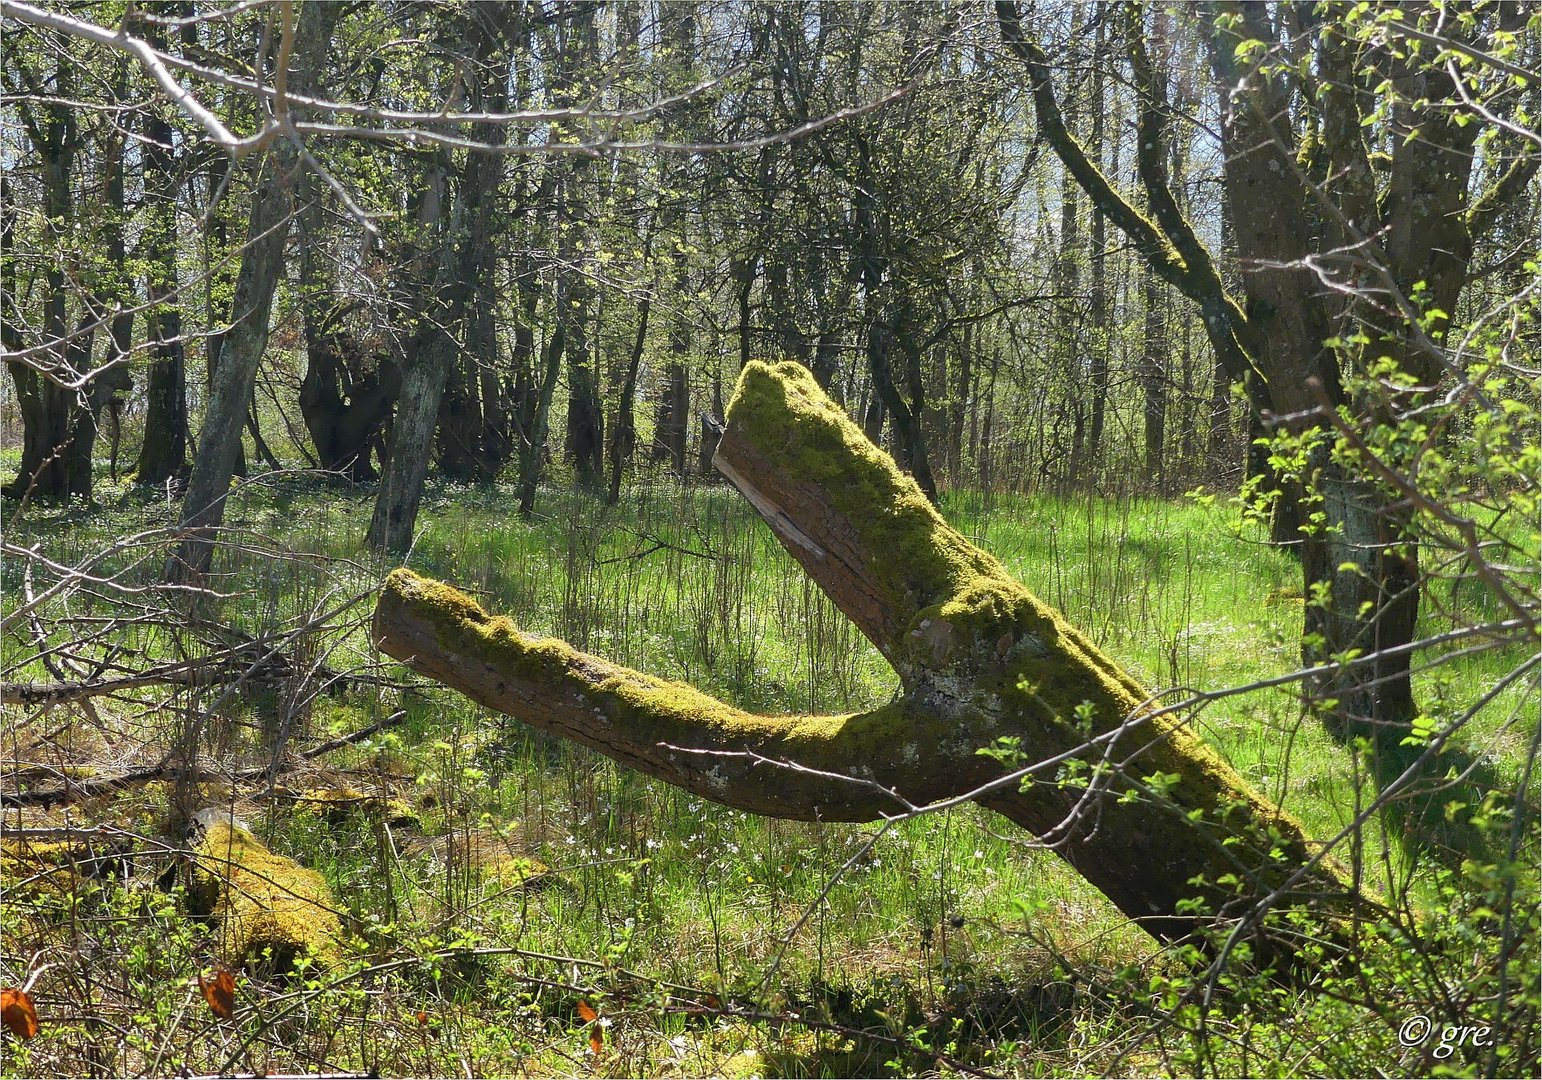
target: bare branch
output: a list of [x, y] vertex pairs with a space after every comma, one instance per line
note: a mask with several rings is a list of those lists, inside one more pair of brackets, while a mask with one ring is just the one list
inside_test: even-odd
[[126, 52], [135, 57], [170, 99], [204, 129], [212, 141], [233, 158], [239, 158], [270, 141], [275, 129], [267, 128], [246, 138], [236, 136], [188, 90], [180, 84], [167, 68], [164, 55], [142, 39], [128, 34], [126, 30], [112, 31], [93, 23], [64, 14], [48, 11], [17, 0], [0, 0], [0, 15]]

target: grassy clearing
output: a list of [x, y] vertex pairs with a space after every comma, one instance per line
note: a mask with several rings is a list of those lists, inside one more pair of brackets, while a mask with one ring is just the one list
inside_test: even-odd
[[[765, 821], [702, 802], [433, 687], [398, 689], [390, 666], [339, 696], [318, 696], [291, 737], [297, 747], [357, 730], [405, 707], [406, 722], [291, 773], [264, 799], [261, 782], [153, 785], [61, 809], [12, 815], [11, 826], [104, 820], [154, 836], [177, 824], [174, 803], [227, 802], [274, 849], [322, 873], [338, 897], [350, 938], [345, 957], [286, 976], [260, 968], [244, 976], [236, 1020], [212, 1021], [191, 980], [222, 954], [214, 930], [177, 914], [175, 859], [140, 844], [133, 869], [30, 893], [4, 910], [5, 964], [23, 971], [37, 950], [62, 965], [39, 983], [45, 1034], [25, 1046], [8, 1041], [7, 1075], [329, 1068], [424, 1074], [884, 1075], [972, 1070], [1016, 1074], [1403, 1070], [1415, 1059], [1376, 1017], [1313, 1001], [1325, 1031], [1354, 1026], [1358, 1041], [1306, 1040], [1295, 1048], [1273, 1019], [1307, 1007], [1275, 997], [1229, 1000], [1211, 1021], [1228, 1036], [1191, 1061], [1160, 989], [1177, 968], [1058, 860], [982, 810], [902, 822], [868, 847], [877, 827]], [[411, 567], [467, 587], [524, 627], [766, 712], [857, 710], [888, 700], [895, 681], [874, 650], [809, 583], [743, 501], [726, 489], [666, 486], [636, 488], [614, 509], [573, 491], [546, 492], [539, 521], [520, 521], [507, 491], [429, 488]], [[1251, 531], [1233, 531], [1226, 509], [1188, 502], [959, 495], [944, 500], [947, 515], [1151, 686], [1213, 690], [1283, 673], [1294, 667], [1302, 604], [1294, 563]], [[228, 518], [252, 549], [224, 553], [217, 620], [259, 635], [369, 591], [387, 570], [358, 557], [368, 499], [287, 481], [239, 491]], [[169, 710], [28, 711], [6, 736], [8, 785], [41, 762], [49, 774], [154, 760], [195, 716], [205, 756], [233, 771], [268, 764], [277, 688], [180, 691]], [[1285, 688], [1218, 700], [1196, 722], [1256, 785], [1327, 837], [1350, 820], [1365, 794], [1352, 756], [1322, 733]], [[117, 538], [170, 521], [164, 502], [111, 491], [108, 511], [33, 515], [13, 535], [73, 564]], [[1469, 731], [1469, 744], [1514, 779], [1535, 709], [1535, 683], [1500, 694]], [[1478, 698], [1521, 658], [1496, 651], [1466, 656], [1419, 677], [1424, 698], [1452, 713]], [[366, 602], [311, 645], [334, 670], [367, 669]], [[1366, 837], [1366, 872], [1395, 884], [1411, 867], [1376, 832]], [[124, 643], [158, 656], [177, 647], [179, 627], [120, 628]], [[156, 569], [154, 545], [104, 565], [144, 579]], [[8, 681], [49, 677], [30, 663], [5, 674]], [[6, 667], [26, 658], [28, 645], [6, 640]], [[68, 717], [78, 731], [41, 738]]]

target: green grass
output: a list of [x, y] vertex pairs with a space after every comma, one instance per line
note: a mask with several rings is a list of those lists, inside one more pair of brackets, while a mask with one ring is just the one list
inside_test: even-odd
[[[309, 739], [346, 733], [405, 705], [408, 722], [330, 759], [322, 780], [388, 791], [417, 807], [418, 823], [393, 827], [364, 812], [320, 817], [289, 798], [242, 805], [274, 848], [322, 871], [336, 890], [360, 942], [353, 966], [305, 980], [247, 985], [237, 1023], [215, 1025], [185, 988], [216, 944], [160, 902], [142, 877], [126, 894], [103, 888], [70, 917], [76, 961], [131, 951], [98, 1008], [77, 977], [42, 982], [55, 1015], [40, 1039], [7, 1059], [6, 1075], [86, 1070], [100, 1025], [145, 1013], [156, 1036], [113, 1049], [102, 1074], [175, 1069], [348, 1067], [407, 1073], [892, 1075], [968, 1066], [1025, 1076], [1148, 1071], [1185, 1059], [1174, 1047], [1121, 1034], [1176, 1029], [1155, 988], [1179, 968], [1063, 864], [1006, 822], [976, 808], [900, 823], [864, 851], [878, 827], [769, 821], [714, 806], [489, 712], [440, 687], [373, 684], [315, 702]], [[411, 567], [467, 588], [526, 628], [765, 712], [862, 709], [888, 699], [896, 681], [875, 651], [805, 578], [744, 501], [726, 488], [635, 487], [614, 509], [572, 490], [543, 491], [538, 521], [519, 520], [510, 491], [429, 486]], [[957, 495], [945, 499], [945, 514], [1151, 687], [1215, 690], [1289, 672], [1295, 665], [1302, 608], [1296, 564], [1217, 505], [1146, 500]], [[388, 568], [359, 555], [369, 498], [284, 480], [237, 493], [227, 517], [255, 551], [221, 553], [217, 618], [256, 634], [288, 626], [350, 594], [366, 595]], [[1351, 754], [1323, 733], [1287, 687], [1217, 700], [1196, 719], [1200, 730], [1256, 785], [1326, 838], [1345, 825], [1366, 795]], [[9, 535], [72, 563], [117, 537], [169, 522], [166, 503], [104, 487], [105, 511], [31, 512]], [[265, 760], [260, 736], [272, 699], [189, 690], [177, 704], [207, 711], [203, 747], [236, 768]], [[1513, 784], [1536, 710], [1535, 680], [1504, 692], [1472, 723], [1467, 742]], [[1465, 656], [1419, 677], [1420, 697], [1453, 715], [1524, 658], [1512, 648]], [[122, 708], [96, 716], [97, 734], [61, 750], [86, 755], [126, 738], [159, 747], [187, 721]], [[1408, 1051], [1369, 1036], [1347, 1050], [1302, 1049], [1305, 1072], [1406, 1067]], [[26, 968], [28, 944], [55, 948], [60, 922], [7, 905], [5, 979]], [[1266, 1072], [1273, 1021], [1188, 1069]], [[363, 603], [348, 628], [319, 636], [333, 668], [361, 668], [375, 660], [362, 631]], [[74, 811], [142, 825], [165, 815], [157, 789]], [[500, 846], [551, 870], [528, 888], [467, 857]], [[1396, 882], [1413, 865], [1371, 831], [1366, 872]], [[157, 655], [188, 639], [182, 628], [123, 629], [122, 643]], [[1333, 1023], [1386, 1032], [1383, 1020], [1314, 1004]], [[593, 1002], [606, 1022], [598, 1056], [576, 1005]], [[6, 746], [11, 758], [42, 722], [29, 718]], [[23, 642], [5, 641], [7, 667], [28, 654]], [[35, 664], [9, 672], [6, 680], [47, 678]], [[127, 577], [147, 581], [159, 564], [150, 556]], [[7, 596], [16, 596], [18, 567], [3, 568]], [[1237, 1024], [1242, 998], [1214, 1023]]]

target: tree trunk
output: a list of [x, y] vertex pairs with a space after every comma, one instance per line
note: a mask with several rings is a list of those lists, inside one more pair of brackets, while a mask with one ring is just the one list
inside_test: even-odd
[[636, 386], [645, 345], [651, 307], [651, 297], [645, 295], [639, 303], [637, 328], [621, 390], [611, 436], [609, 451], [610, 474], [607, 503], [614, 506], [619, 500], [624, 466], [635, 448], [635, 406]]
[[[889, 322], [881, 316], [871, 322], [868, 329], [867, 357], [875, 391], [889, 419], [900, 461], [915, 478], [927, 498], [935, 504], [938, 498], [935, 482], [932, 476], [920, 422], [921, 399], [917, 397], [912, 404], [905, 401], [895, 384], [892, 369], [892, 358], [896, 341]], [[919, 357], [912, 351], [902, 348], [907, 360], [907, 376], [913, 369], [918, 374]], [[912, 393], [919, 393], [919, 379], [908, 379]]]
[[457, 349], [450, 355], [441, 395], [434, 442], [439, 473], [447, 479], [465, 483], [477, 480], [481, 475], [481, 449], [484, 425], [478, 368], [483, 361], [465, 349]]
[[[1068, 169], [1061, 177], [1059, 250], [1054, 272], [1055, 290], [1063, 298], [1055, 310], [1054, 336], [1058, 373], [1065, 388], [1065, 408], [1072, 425], [1072, 437], [1065, 455], [1064, 483], [1069, 490], [1076, 490], [1081, 482], [1086, 441], [1086, 411], [1083, 397], [1085, 386], [1080, 368], [1084, 351], [1080, 330], [1083, 316], [1079, 303], [1072, 300], [1080, 291], [1080, 276], [1077, 250], [1080, 245], [1079, 215], [1076, 196], [1079, 189]], [[1065, 120], [1068, 130], [1076, 129], [1076, 113], [1068, 103]]]
[[[1090, 278], [1089, 297], [1089, 319], [1091, 334], [1088, 344], [1090, 387], [1090, 417], [1087, 435], [1087, 450], [1091, 469], [1095, 474], [1100, 464], [1105, 424], [1110, 377], [1109, 352], [1112, 347], [1107, 281], [1106, 250], [1107, 246], [1105, 214], [1095, 203], [1091, 209], [1088, 244]], [[1091, 152], [1100, 156], [1105, 142], [1105, 110], [1104, 93], [1107, 10], [1106, 0], [1098, 0], [1091, 103]], [[1117, 138], [1113, 142], [1114, 159], [1110, 175], [1119, 175]]]
[[459, 246], [449, 224], [456, 220], [446, 165], [441, 159], [427, 174], [417, 215], [422, 237], [417, 253], [420, 274], [425, 264], [429, 271], [418, 278], [421, 295], [416, 329], [401, 359], [402, 381], [398, 407], [392, 425], [386, 466], [377, 494], [365, 543], [372, 551], [399, 554], [410, 548], [423, 484], [428, 471], [447, 373], [457, 353], [453, 332], [464, 304], [465, 286], [457, 277]]
[[446, 368], [454, 361], [455, 341], [433, 315], [426, 317], [404, 361], [399, 405], [392, 425], [389, 460], [378, 492], [366, 541], [372, 551], [403, 553], [411, 546], [417, 511], [428, 466]]
[[569, 322], [566, 328], [569, 396], [567, 409], [564, 448], [574, 464], [578, 483], [585, 488], [597, 488], [603, 475], [604, 465], [603, 416], [601, 410], [597, 372], [595, 368], [592, 339], [597, 326], [594, 310], [594, 290], [585, 278], [575, 275], [569, 287], [569, 301], [563, 317]]
[[401, 368], [387, 355], [377, 356], [368, 370], [358, 341], [350, 335], [311, 328], [307, 319], [307, 369], [300, 388], [299, 403], [303, 419], [315, 450], [319, 467], [339, 474], [350, 484], [366, 483], [378, 477], [370, 456], [380, 444], [386, 424], [401, 390]]
[[704, 414], [699, 420], [699, 434], [698, 475], [706, 482], [711, 482], [713, 464], [720, 438], [720, 420], [724, 411], [721, 369], [715, 368], [712, 375], [712, 396], [710, 417]]
[[[17, 477], [3, 489], [8, 497], [59, 503], [77, 496], [91, 498], [90, 454], [96, 427], [91, 401], [92, 387], [69, 389], [24, 361], [6, 361], [16, 389], [23, 430], [22, 457]], [[60, 241], [74, 228], [72, 179], [75, 156], [79, 149], [79, 132], [72, 110], [64, 103], [71, 93], [70, 64], [59, 65], [55, 103], [43, 106], [46, 116], [40, 130], [34, 125], [33, 149], [41, 160], [45, 208], [49, 233]], [[68, 380], [90, 369], [90, 339], [80, 337], [95, 320], [88, 314], [75, 335], [68, 333], [67, 281], [61, 254], [44, 270], [43, 341], [51, 344], [46, 360], [60, 380]], [[20, 343], [20, 325], [14, 305], [14, 253], [6, 242], [8, 320], [12, 336]], [[13, 234], [15, 210], [8, 195], [4, 208], [6, 240]]]
[[672, 471], [681, 479], [687, 475], [686, 456], [689, 416], [689, 389], [688, 372], [682, 357], [689, 346], [690, 329], [682, 313], [676, 317], [670, 333], [670, 351], [674, 358], [666, 365], [664, 395], [660, 405], [655, 431], [653, 457], [657, 460], [667, 460]]
[[298, 218], [301, 239], [300, 272], [300, 300], [305, 333], [307, 362], [299, 393], [299, 408], [321, 469], [338, 474], [352, 485], [377, 478], [370, 456], [382, 446], [384, 430], [401, 388], [401, 367], [386, 353], [366, 358], [361, 342], [340, 325], [344, 313], [331, 276], [324, 269], [321, 190], [314, 178], [305, 177], [301, 190], [305, 205]]
[[[560, 372], [565, 344], [565, 321], [559, 314], [554, 320], [553, 332], [546, 344], [541, 383], [530, 396], [529, 422], [519, 452], [519, 508], [521, 515], [527, 518], [533, 514], [538, 487], [543, 473], [551, 404]], [[559, 313], [566, 307], [570, 273], [560, 270], [554, 296], [554, 310]]]
[[[690, 260], [682, 237], [686, 234], [685, 199], [676, 196], [663, 208], [660, 229], [665, 238], [675, 237], [670, 276], [676, 299], [668, 330], [664, 385], [658, 410], [651, 455], [653, 461], [667, 461], [675, 476], [684, 479], [688, 474], [687, 447], [689, 431], [690, 374], [687, 366], [692, 345], [692, 326], [685, 298], [691, 295]], [[677, 63], [688, 68], [694, 65], [696, 57], [696, 4], [665, 4], [659, 8], [659, 34]], [[664, 128], [672, 137], [689, 139], [692, 129], [691, 118], [683, 105], [675, 105], [662, 114]], [[683, 187], [686, 169], [672, 160], [664, 168], [665, 190]]]
[[[298, 152], [287, 138], [273, 141], [254, 188], [246, 245], [242, 255], [227, 332], [223, 335], [188, 489], [184, 497], [181, 525], [185, 538], [177, 553], [168, 560], [166, 575], [174, 580], [208, 574], [217, 536], [251, 404], [256, 371], [266, 347], [273, 296], [282, 265], [299, 165]], [[307, 94], [317, 86], [333, 31], [343, 11], [339, 5], [312, 1], [301, 6], [290, 85], [297, 94]]]
[[1160, 284], [1153, 275], [1147, 274], [1143, 290], [1145, 304], [1143, 348], [1139, 369], [1139, 378], [1143, 393], [1144, 462], [1148, 480], [1157, 495], [1166, 495], [1165, 454], [1167, 399], [1167, 375], [1165, 363], [1167, 344], [1162, 306], [1163, 298]]
[[467, 317], [466, 338], [468, 353], [477, 358], [482, 408], [482, 433], [479, 456], [480, 480], [487, 483], [494, 481], [512, 454], [509, 382], [500, 363], [496, 316], [497, 309], [497, 292], [489, 265], [488, 271], [475, 283], [472, 308]]
[[[451, 184], [447, 162], [438, 167], [419, 213], [431, 246], [420, 254], [432, 268], [424, 308], [403, 365], [401, 391], [391, 432], [390, 449], [366, 540], [372, 551], [401, 553], [410, 547], [447, 383], [453, 377], [455, 394], [468, 413], [467, 424], [453, 427], [448, 440], [462, 478], [472, 479], [480, 473], [480, 412], [472, 409], [476, 381], [465, 381], [456, 361], [464, 354], [456, 335], [465, 333], [467, 306], [492, 272], [494, 212], [506, 158], [494, 152], [469, 152], [455, 186]], [[468, 38], [475, 37], [477, 66], [494, 88], [487, 103], [496, 110], [508, 101], [494, 58], [506, 44], [507, 28], [489, 33], [466, 24]], [[501, 124], [488, 128], [485, 141], [496, 147], [507, 135]], [[486, 10], [500, 19], [514, 16], [513, 8], [491, 6]], [[482, 93], [478, 82], [472, 93]]]
[[[147, 301], [146, 322], [152, 357], [146, 379], [145, 432], [135, 471], [136, 484], [159, 488], [186, 466], [189, 425], [186, 388], [186, 368], [178, 287], [176, 204], [181, 188], [172, 127], [158, 111], [150, 110], [145, 121], [146, 142], [143, 149], [145, 197], [151, 208], [141, 244], [146, 267], [145, 284]], [[146, 21], [141, 26], [152, 45], [158, 43], [162, 33], [157, 23]]]
[[[240, 262], [228, 248], [232, 200], [222, 198], [229, 176], [230, 160], [223, 155], [212, 155], [206, 179], [205, 217], [209, 224], [203, 235], [203, 271], [205, 320], [209, 328], [205, 341], [205, 410], [217, 380], [228, 328], [224, 325], [224, 313], [217, 312], [215, 296], [222, 298], [233, 293]], [[238, 439], [235, 449], [234, 477], [247, 475], [244, 447]]]
[[[1355, 905], [1340, 871], [1327, 860], [1307, 868], [1314, 852], [1299, 824], [1253, 792], [1178, 718], [1148, 715], [1150, 697], [1126, 673], [941, 518], [917, 486], [867, 440], [801, 366], [752, 364], [743, 372], [717, 453], [716, 466], [762, 513], [785, 548], [894, 666], [904, 687], [899, 701], [855, 716], [768, 717], [749, 714], [688, 687], [617, 666], [554, 640], [529, 637], [458, 592], [400, 569], [389, 577], [374, 615], [374, 636], [384, 652], [494, 708], [724, 805], [787, 819], [864, 821], [966, 793], [1041, 837], [1138, 924], [1165, 941], [1186, 937], [1218, 915], [1240, 915], [1277, 888], [1281, 904], [1345, 912]], [[1036, 763], [1066, 756], [1058, 774], [1043, 770], [1026, 789], [1014, 781], [982, 791], [1007, 770], [999, 760], [977, 753], [1008, 736]]]
[[950, 484], [956, 487], [964, 486], [963, 471], [965, 453], [965, 433], [972, 406], [972, 392], [976, 377], [974, 366], [974, 355], [978, 338], [976, 325], [971, 323], [964, 326], [957, 342], [952, 375], [952, 385], [947, 403], [948, 411], [945, 466]]

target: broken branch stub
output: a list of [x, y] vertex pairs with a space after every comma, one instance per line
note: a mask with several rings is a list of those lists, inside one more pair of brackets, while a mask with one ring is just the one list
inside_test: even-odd
[[977, 800], [1045, 840], [1126, 914], [1160, 939], [1183, 938], [1219, 915], [1239, 915], [1301, 873], [1279, 902], [1343, 913], [1356, 904], [1340, 871], [1314, 853], [1300, 824], [1258, 795], [1178, 718], [1150, 713], [1147, 692], [1059, 615], [946, 523], [912, 480], [862, 434], [800, 364], [749, 364], [742, 374], [716, 455], [715, 466], [754, 504], [789, 552], [897, 670], [904, 692], [894, 705], [857, 715], [772, 717], [749, 714], [699, 692], [524, 633], [450, 587], [398, 570], [388, 578], [375, 614], [374, 634], [383, 652], [485, 704], [717, 802], [771, 816], [810, 820], [870, 820], [983, 788], [1009, 767], [978, 752], [1011, 738], [1030, 763], [1066, 756], [1060, 768], [980, 794]]

